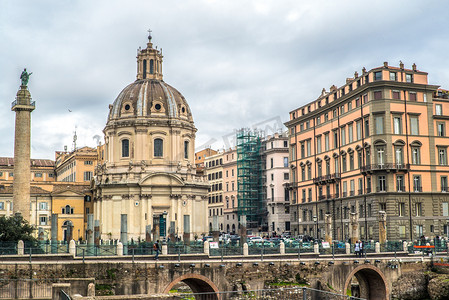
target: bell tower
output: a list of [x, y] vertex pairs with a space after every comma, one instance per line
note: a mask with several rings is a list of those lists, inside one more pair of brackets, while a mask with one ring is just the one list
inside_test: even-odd
[[152, 38], [151, 34], [151, 30], [148, 30], [149, 33], [148, 38], [147, 48], [138, 50], [137, 59], [137, 80], [150, 79], [163, 80], [162, 69], [162, 65], [163, 57], [162, 52], [158, 50], [153, 48]]
[[31, 123], [31, 113], [35, 108], [35, 102], [31, 100], [31, 95], [28, 89], [27, 84], [31, 73], [28, 73], [25, 68], [20, 77], [22, 81], [20, 88], [16, 96], [16, 100], [12, 102], [11, 110], [16, 112], [15, 125], [14, 161], [13, 197], [13, 210], [14, 214], [21, 214], [25, 220], [30, 221], [30, 172], [30, 145]]

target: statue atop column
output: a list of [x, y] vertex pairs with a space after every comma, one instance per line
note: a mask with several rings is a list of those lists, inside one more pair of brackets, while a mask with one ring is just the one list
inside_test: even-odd
[[29, 79], [32, 73], [33, 72], [29, 73], [27, 71], [25, 67], [24, 69], [20, 76], [21, 81], [21, 85], [23, 86], [27, 86]]

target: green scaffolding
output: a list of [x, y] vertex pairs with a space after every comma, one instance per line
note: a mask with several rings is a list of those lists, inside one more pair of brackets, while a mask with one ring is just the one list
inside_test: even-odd
[[263, 203], [264, 199], [263, 178], [263, 164], [261, 136], [258, 132], [247, 129], [242, 129], [237, 132], [237, 156], [238, 196], [238, 217], [241, 222], [242, 216], [246, 216], [246, 228], [262, 228], [265, 216]]

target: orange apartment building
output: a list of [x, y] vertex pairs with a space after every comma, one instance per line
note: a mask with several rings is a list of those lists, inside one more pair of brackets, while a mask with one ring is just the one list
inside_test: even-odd
[[360, 239], [379, 240], [379, 226], [383, 226], [381, 220], [386, 217], [387, 240], [415, 240], [421, 237], [448, 236], [448, 180], [449, 172], [447, 131], [449, 116], [449, 104], [448, 93], [437, 86], [428, 84], [428, 73], [417, 70], [416, 65], [406, 70], [401, 61], [400, 68], [389, 66], [386, 61], [383, 66], [367, 71], [364, 67], [361, 74], [355, 73], [353, 78], [346, 79], [346, 84], [338, 88], [334, 85], [327, 92], [324, 88], [319, 98], [290, 112], [290, 119], [286, 124], [289, 130], [290, 150], [290, 201], [292, 233], [322, 238], [327, 235], [336, 240], [346, 240], [354, 236], [354, 229]]
[[224, 231], [228, 233], [238, 233], [239, 226], [238, 217], [238, 203], [237, 194], [238, 192], [237, 187], [238, 183], [237, 178], [237, 148], [233, 148], [226, 151], [223, 155], [223, 195], [224, 201], [223, 205], [224, 217], [223, 215], [224, 223]]

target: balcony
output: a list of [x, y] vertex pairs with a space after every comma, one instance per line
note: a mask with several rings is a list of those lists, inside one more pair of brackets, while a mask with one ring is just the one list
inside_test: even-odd
[[334, 197], [335, 199], [339, 198], [339, 194], [337, 193], [335, 193]]
[[325, 200], [326, 198], [326, 196], [325, 195], [321, 195], [317, 198], [320, 200]]
[[445, 186], [441, 187], [441, 192], [449, 192], [449, 187], [443, 187]]
[[420, 186], [414, 186], [413, 191], [416, 192], [422, 192], [422, 187]]
[[313, 181], [314, 183], [319, 185], [323, 184], [332, 183], [339, 181], [340, 181], [341, 175], [340, 173], [332, 173], [334, 174], [322, 175], [324, 176], [319, 176], [313, 179]]
[[363, 194], [363, 190], [361, 189], [358, 190], [358, 195], [362, 195]]
[[355, 195], [355, 191], [350, 191], [350, 196], [354, 196]]
[[342, 195], [343, 198], [347, 197], [347, 192], [343, 192]]
[[371, 188], [369, 185], [366, 189], [366, 193], [371, 193], [372, 191], [371, 192]]
[[312, 198], [310, 197], [308, 197], [308, 202], [312, 202]]
[[390, 172], [391, 171], [395, 172], [400, 171], [406, 171], [410, 170], [410, 164], [387, 163], [386, 163], [384, 164], [371, 164], [363, 166], [360, 169], [362, 173], [372, 173], [378, 171], [386, 171]]
[[405, 192], [405, 186], [397, 186], [397, 192]]

